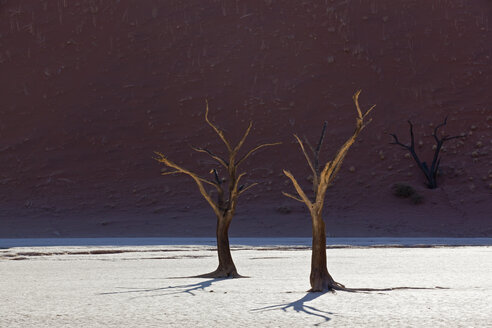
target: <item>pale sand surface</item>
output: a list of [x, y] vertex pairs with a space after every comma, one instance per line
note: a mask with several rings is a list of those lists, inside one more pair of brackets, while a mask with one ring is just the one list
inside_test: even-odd
[[0, 250], [0, 287], [2, 299], [0, 306], [0, 327], [249, 327], [253, 326], [270, 327], [332, 326], [343, 327], [487, 327], [492, 321], [492, 284], [489, 275], [492, 270], [492, 250], [491, 246], [469, 247], [408, 248], [337, 248], [328, 250], [329, 269], [334, 278], [350, 287], [365, 287], [380, 288], [401, 286], [420, 287], [446, 287], [450, 289], [400, 290], [388, 292], [308, 294], [310, 252], [309, 247], [233, 246], [233, 256], [240, 273], [251, 278], [218, 280], [190, 278], [179, 278], [211, 271], [217, 263], [214, 247], [207, 245], [161, 246], [95, 246], [21, 247]]

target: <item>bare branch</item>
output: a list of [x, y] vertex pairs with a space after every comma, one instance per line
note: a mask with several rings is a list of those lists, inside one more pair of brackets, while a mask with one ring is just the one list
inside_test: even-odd
[[410, 131], [411, 141], [410, 147], [413, 151], [415, 147], [414, 134], [413, 129], [413, 125], [411, 121], [409, 119], [408, 122]]
[[368, 116], [375, 107], [377, 105], [374, 105], [371, 107], [363, 114], [361, 109], [360, 108], [359, 102], [358, 99], [360, 94], [362, 90], [358, 90], [353, 96], [353, 100], [355, 104], [358, 115], [357, 122], [363, 125], [361, 126], [364, 127], [371, 122], [371, 120], [367, 121], [368, 122], [363, 123], [364, 119]]
[[441, 142], [438, 137], [438, 129], [441, 127], [446, 125], [447, 123], [447, 119], [448, 117], [446, 116], [443, 122], [437, 125], [434, 130], [432, 136], [433, 134], [433, 136], [437, 143]]
[[246, 173], [244, 172], [240, 174], [239, 175], [236, 180], [236, 187], [239, 183], [239, 182], [244, 175], [245, 177]]
[[314, 152], [314, 168], [316, 173], [314, 179], [313, 178], [314, 191], [316, 195], [317, 191], [319, 183], [319, 177], [320, 173], [319, 168], [319, 155], [324, 138], [326, 132], [327, 122], [325, 121], [323, 125], [322, 131], [316, 148]]
[[390, 134], [394, 139], [396, 141], [389, 143], [392, 144], [393, 144], [401, 146], [406, 149], [410, 150], [410, 146], [404, 145], [406, 144], [401, 143], [396, 135], [397, 134]]
[[215, 132], [219, 135], [220, 139], [223, 141], [227, 148], [230, 153], [232, 150], [232, 148], [230, 144], [225, 137], [223, 131], [222, 131], [219, 129], [209, 120], [208, 115], [209, 109], [208, 104], [208, 100], [206, 100], [206, 106], [205, 119], [209, 126], [211, 126]]
[[239, 195], [241, 190], [238, 190], [239, 183], [242, 177], [243, 177], [247, 174], [244, 172], [240, 174], [235, 179], [235, 175], [231, 175], [231, 180], [229, 183], [229, 209], [234, 210], [236, 206]]
[[283, 195], [290, 198], [302, 203], [303, 203], [305, 202], [301, 199], [297, 197], [293, 196], [293, 195], [288, 193], [282, 192]]
[[213, 173], [217, 184], [218, 185], [220, 186], [222, 184], [222, 180], [220, 178], [218, 174], [218, 171], [216, 169], [212, 169], [210, 173]]
[[311, 209], [313, 205], [300, 186], [297, 181], [289, 171], [283, 170], [283, 172], [291, 181], [295, 188], [303, 203], [305, 203], [308, 208]]
[[234, 152], [234, 156], [237, 153], [244, 143], [247, 137], [248, 136], [253, 125], [253, 123], [254, 122], [250, 121], [249, 125], [240, 141], [239, 142], [234, 149], [233, 154]]
[[[376, 106], [375, 104], [369, 108], [364, 115], [363, 118], [367, 117]], [[370, 120], [365, 124], [367, 125], [370, 121], [371, 123], [372, 119]]]
[[313, 176], [317, 181], [318, 174], [309, 156], [306, 151], [303, 143], [298, 136], [294, 134], [294, 136], [298, 143], [306, 159], [311, 170], [313, 174]]
[[317, 194], [324, 195], [324, 191], [328, 185], [332, 182], [342, 165], [343, 161], [347, 154], [349, 149], [355, 141], [357, 137], [361, 130], [356, 130], [352, 136], [340, 147], [334, 159], [326, 164], [325, 167], [321, 173], [321, 179], [324, 183], [320, 183]]
[[236, 167], [238, 166], [250, 156], [254, 153], [262, 148], [272, 146], [280, 145], [282, 143], [280, 142], [276, 142], [278, 143], [273, 143], [263, 144], [256, 147], [251, 150], [245, 155], [237, 162]]
[[442, 141], [446, 141], [459, 138], [464, 138], [467, 136], [456, 135], [458, 136], [446, 136], [442, 138]]
[[220, 156], [216, 155], [207, 149], [204, 148], [191, 146], [192, 149], [198, 152], [205, 153], [207, 154], [218, 162], [218, 163], [227, 168], [228, 166], [227, 162], [222, 158]]
[[361, 90], [358, 90], [353, 96], [353, 100], [356, 106], [357, 114], [358, 112], [358, 117], [359, 119], [363, 119], [363, 115], [359, 105], [358, 98], [361, 92]]
[[363, 114], [358, 101], [358, 98], [362, 90], [358, 90], [353, 96], [353, 100], [356, 107], [358, 117], [356, 121], [356, 128], [351, 136], [347, 140], [339, 149], [337, 153], [332, 161], [327, 163], [324, 168], [320, 175], [320, 182], [316, 194], [317, 202], [322, 202], [326, 189], [331, 183], [339, 171], [344, 159], [347, 155], [348, 151], [353, 144], [360, 133], [367, 125], [370, 121], [366, 122], [364, 121], [367, 116], [373, 109], [375, 105]]
[[175, 171], [166, 172], [162, 172], [161, 175], [163, 176], [167, 175], [171, 175], [179, 173], [183, 173], [180, 171], [175, 170]]
[[[214, 182], [196, 175], [196, 179], [197, 177], [200, 181], [210, 185], [213, 186], [218, 189], [218, 185]], [[167, 172], [161, 173], [162, 176], [168, 175], [179, 174], [189, 174], [179, 170], [175, 170], [177, 171]]]
[[208, 193], [204, 188], [203, 183], [209, 184], [219, 189], [218, 185], [210, 181], [200, 177], [194, 173], [183, 168], [169, 160], [164, 154], [157, 152], [154, 153], [159, 156], [154, 159], [163, 164], [180, 172], [189, 176], [194, 180], [198, 187], [200, 192], [205, 199], [209, 204], [217, 215], [220, 215], [220, 211], [218, 206], [212, 199]]
[[303, 142], [308, 146], [311, 151], [314, 157], [315, 153], [315, 149], [314, 148], [306, 137], [307, 136], [303, 136]]
[[238, 195], [239, 196], [240, 196], [249, 189], [259, 184], [257, 183], [252, 183], [252, 184], [248, 186], [241, 190], [240, 191]]
[[446, 125], [448, 117], [446, 116], [444, 120], [441, 124], [437, 125], [435, 129], [434, 128], [433, 136], [438, 144], [440, 142], [444, 143], [446, 141], [454, 139], [466, 137], [464, 136], [459, 135], [455, 136], [451, 136], [447, 135], [443, 137], [440, 139], [438, 139], [438, 129], [441, 127]]
[[197, 176], [198, 179], [203, 182], [215, 187], [215, 188], [219, 189], [219, 186], [214, 182], [207, 179], [203, 178], [199, 176]]
[[323, 125], [322, 131], [317, 146], [315, 150], [315, 154], [319, 154], [324, 138], [326, 132], [327, 122], [325, 121]]

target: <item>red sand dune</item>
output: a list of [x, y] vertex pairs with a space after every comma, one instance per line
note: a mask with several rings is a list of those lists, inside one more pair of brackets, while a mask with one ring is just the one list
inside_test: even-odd
[[[0, 237], [72, 236], [214, 236], [215, 217], [188, 176], [160, 176], [160, 165], [152, 159], [154, 150], [161, 151], [180, 164], [207, 176], [212, 163], [207, 157], [189, 150], [189, 145], [203, 146], [220, 153], [225, 148], [203, 120], [205, 99], [209, 100], [212, 120], [236, 141], [251, 119], [255, 125], [244, 149], [261, 142], [283, 141], [283, 145], [260, 152], [245, 164], [249, 183], [256, 181], [261, 184], [244, 196], [231, 227], [231, 236], [309, 236], [311, 231], [309, 215], [303, 205], [282, 196], [281, 191], [294, 192], [281, 170], [288, 169], [309, 189], [309, 169], [291, 134], [296, 133], [315, 141], [319, 135], [323, 120], [329, 122], [323, 160], [328, 160], [354, 129], [355, 110], [351, 96], [359, 87], [364, 108], [377, 103], [372, 122], [350, 152], [335, 184], [328, 192], [324, 216], [331, 236], [492, 236], [492, 59], [492, 5], [489, 0], [331, 1], [128, 1], [72, 1], [0, 0], [0, 182]], [[450, 118], [442, 132], [453, 135], [464, 133], [467, 138], [449, 141], [442, 155], [440, 186], [436, 191], [425, 188], [423, 176], [404, 150], [391, 145], [388, 133], [396, 132], [402, 141], [409, 141], [407, 119], [414, 121], [418, 150], [428, 162], [432, 155], [432, 128], [446, 116]], [[412, 185], [425, 199], [419, 206], [393, 195], [390, 187], [398, 181]]]

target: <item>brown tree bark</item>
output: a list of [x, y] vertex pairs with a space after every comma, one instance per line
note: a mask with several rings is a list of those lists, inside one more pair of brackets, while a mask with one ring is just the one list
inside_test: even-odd
[[237, 271], [231, 255], [229, 241], [228, 232], [232, 219], [232, 215], [226, 215], [217, 217], [216, 235], [217, 247], [217, 251], [219, 263], [217, 268], [215, 271], [205, 274], [196, 277], [213, 278], [238, 278], [242, 276], [237, 273]]
[[224, 277], [241, 277], [237, 272], [236, 268], [231, 255], [229, 241], [228, 232], [232, 217], [222, 217], [224, 218], [218, 219], [216, 233], [218, 252], [218, 256], [219, 264], [217, 270], [216, 269], [217, 276]]
[[296, 135], [294, 135], [302, 151], [313, 174], [313, 182], [314, 202], [309, 198], [293, 175], [289, 171], [283, 170], [284, 174], [290, 179], [296, 191], [298, 196], [283, 192], [284, 195], [297, 201], [305, 204], [309, 210], [312, 220], [312, 252], [310, 282], [312, 292], [319, 292], [327, 290], [342, 290], [349, 291], [343, 285], [335, 281], [328, 272], [326, 254], [326, 228], [322, 216], [322, 211], [327, 189], [333, 182], [340, 169], [347, 152], [354, 143], [360, 133], [370, 121], [364, 121], [374, 107], [363, 113], [359, 105], [358, 99], [360, 90], [354, 94], [353, 99], [357, 110], [356, 127], [353, 133], [339, 149], [332, 161], [327, 162], [321, 172], [319, 165], [319, 154], [326, 130], [326, 123], [325, 121], [320, 138], [316, 148], [313, 148], [309, 145], [313, 154], [313, 159], [308, 153], [301, 139]]
[[327, 267], [326, 244], [326, 230], [325, 223], [320, 214], [316, 213], [316, 211], [311, 211], [312, 221], [312, 248], [311, 269], [310, 278], [311, 292], [318, 292], [337, 289], [344, 286], [336, 282], [329, 273]]

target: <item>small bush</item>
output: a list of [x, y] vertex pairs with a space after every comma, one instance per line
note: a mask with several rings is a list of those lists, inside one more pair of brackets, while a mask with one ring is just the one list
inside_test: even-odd
[[399, 183], [397, 183], [392, 186], [393, 194], [398, 197], [401, 198], [408, 198], [415, 194], [416, 194], [416, 192], [414, 188], [408, 185]]
[[410, 198], [410, 200], [413, 204], [417, 205], [423, 203], [424, 199], [424, 197], [416, 192], [416, 190], [411, 186], [401, 183], [397, 183], [392, 186], [392, 190], [394, 195], [400, 198]]

